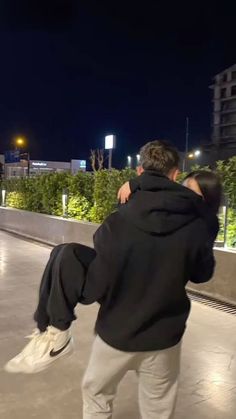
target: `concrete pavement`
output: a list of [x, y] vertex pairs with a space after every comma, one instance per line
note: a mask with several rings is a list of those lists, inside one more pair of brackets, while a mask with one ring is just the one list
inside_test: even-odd
[[[93, 337], [93, 327], [97, 309], [96, 305], [89, 307], [79, 307], [77, 312], [79, 320], [73, 324], [73, 329], [75, 340], [75, 352], [70, 358], [58, 360], [51, 368], [39, 374], [27, 376], [23, 375], [11, 375], [4, 372], [2, 367], [6, 361], [20, 351], [25, 343], [24, 336], [30, 333], [34, 326], [32, 315], [37, 299], [37, 292], [41, 274], [51, 249], [46, 246], [26, 241], [0, 231], [0, 419], [82, 419], [81, 411], [82, 405], [80, 386], [81, 380], [86, 366]], [[236, 317], [193, 302], [193, 308], [183, 346], [181, 381], [178, 403], [175, 419], [235, 419], [236, 415]], [[129, 373], [121, 384], [115, 410], [114, 419], [139, 419], [137, 403], [137, 381], [134, 373]]]

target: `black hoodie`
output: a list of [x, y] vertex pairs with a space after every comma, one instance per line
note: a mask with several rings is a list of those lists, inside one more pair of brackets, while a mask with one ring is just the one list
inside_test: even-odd
[[[154, 172], [145, 172], [140, 179], [139, 189], [131, 198], [127, 204], [122, 206], [105, 221], [95, 234], [94, 243], [97, 255], [89, 268], [83, 292], [84, 302], [91, 303], [98, 300], [101, 304], [96, 324], [96, 331], [103, 340], [115, 348], [125, 351], [148, 351], [165, 349], [178, 343], [182, 338], [190, 309], [190, 303], [185, 290], [186, 283], [190, 280], [196, 283], [206, 282], [212, 277], [214, 270], [214, 260], [212, 246], [213, 232], [210, 240], [209, 233], [205, 219], [207, 211], [201, 198], [191, 191]], [[217, 229], [215, 220], [215, 235]]]

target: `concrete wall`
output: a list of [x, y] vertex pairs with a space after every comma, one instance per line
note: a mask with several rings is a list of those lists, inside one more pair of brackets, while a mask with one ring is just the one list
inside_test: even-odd
[[[24, 211], [0, 207], [0, 229], [12, 232], [53, 245], [65, 242], [78, 242], [90, 246], [92, 245], [92, 237], [98, 226], [97, 224], [64, 219], [57, 217], [40, 214]], [[195, 285], [191, 283], [188, 284], [188, 288], [209, 296], [215, 297], [220, 300], [236, 304], [236, 252], [232, 252], [221, 249], [215, 249], [215, 255], [217, 263], [214, 279], [206, 284]]]
[[63, 219], [63, 218], [14, 209], [0, 207], [0, 229], [23, 235], [29, 238], [35, 239], [52, 245], [68, 242], [78, 242], [86, 245], [91, 246], [94, 233], [99, 226], [96, 224], [85, 222], [81, 222], [74, 220]]
[[216, 264], [216, 268], [214, 278], [206, 284], [201, 284], [197, 285], [190, 283], [188, 284], [188, 288], [199, 292], [208, 296], [217, 298], [222, 301], [231, 303], [236, 304], [236, 252], [232, 251], [228, 251], [223, 249], [215, 249]]

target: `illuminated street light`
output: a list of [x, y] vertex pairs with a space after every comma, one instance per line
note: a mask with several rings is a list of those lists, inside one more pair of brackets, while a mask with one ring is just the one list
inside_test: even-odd
[[201, 153], [202, 152], [198, 149], [188, 154], [188, 158], [191, 159], [197, 158], [200, 157]]
[[[13, 141], [15, 142], [16, 150], [22, 149], [26, 148], [27, 142], [25, 138], [23, 137], [18, 137]], [[20, 153], [20, 157], [26, 156], [27, 162], [27, 175], [29, 178], [30, 174], [30, 156], [29, 151], [25, 151], [27, 152], [22, 152]]]
[[23, 138], [19, 137], [20, 138], [17, 138], [15, 142], [17, 146], [22, 147], [25, 145], [25, 140]]
[[127, 161], [129, 169], [130, 168], [132, 163], [132, 157], [131, 156], [127, 156]]
[[140, 154], [137, 154], [136, 157], [137, 161], [137, 165], [141, 164], [140, 163]]

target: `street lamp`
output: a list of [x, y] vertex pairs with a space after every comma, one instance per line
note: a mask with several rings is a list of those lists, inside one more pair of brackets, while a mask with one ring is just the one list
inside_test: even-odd
[[227, 195], [224, 195], [224, 201], [222, 209], [223, 217], [223, 224], [224, 234], [223, 239], [224, 243], [224, 247], [227, 247], [227, 241], [228, 223], [228, 199]]
[[1, 206], [4, 207], [6, 206], [5, 202], [6, 196], [6, 190], [4, 187], [1, 192], [2, 192], [2, 197]]
[[194, 155], [196, 158], [200, 157], [201, 153], [201, 151], [200, 150], [196, 150], [194, 151]]
[[20, 138], [17, 138], [15, 142], [16, 144], [16, 146], [20, 147], [20, 148], [25, 146], [25, 140], [23, 138], [19, 137]]
[[132, 161], [132, 157], [129, 155], [128, 157], [127, 155], [127, 159], [128, 167], [131, 168]]
[[108, 150], [109, 150], [109, 158], [108, 167], [110, 171], [112, 167], [112, 151], [116, 146], [116, 136], [114, 135], [109, 135], [105, 136], [105, 149]]
[[137, 166], [139, 166], [140, 162], [140, 154], [137, 154], [136, 157], [137, 162]]
[[186, 121], [185, 138], [185, 148], [183, 160], [183, 173], [186, 169], [186, 166], [188, 153], [189, 149], [189, 117], [186, 117]]
[[188, 154], [188, 158], [191, 159], [197, 158], [201, 156], [201, 150], [198, 149]]
[[201, 155], [202, 153], [200, 149], [195, 149], [197, 150], [193, 150], [193, 151], [188, 153], [187, 156], [185, 153], [183, 160], [183, 171], [187, 169], [188, 171], [188, 166], [187, 161], [190, 160], [198, 159]]
[[[22, 149], [26, 147], [26, 142], [25, 138], [21, 137], [19, 137], [15, 139], [16, 150], [17, 149]], [[22, 157], [24, 154], [27, 158], [27, 172], [28, 178], [30, 175], [30, 156], [29, 152], [25, 152], [27, 153], [21, 153]]]
[[68, 190], [65, 188], [64, 187], [62, 194], [62, 206], [63, 214], [63, 218], [67, 218], [68, 216]]

